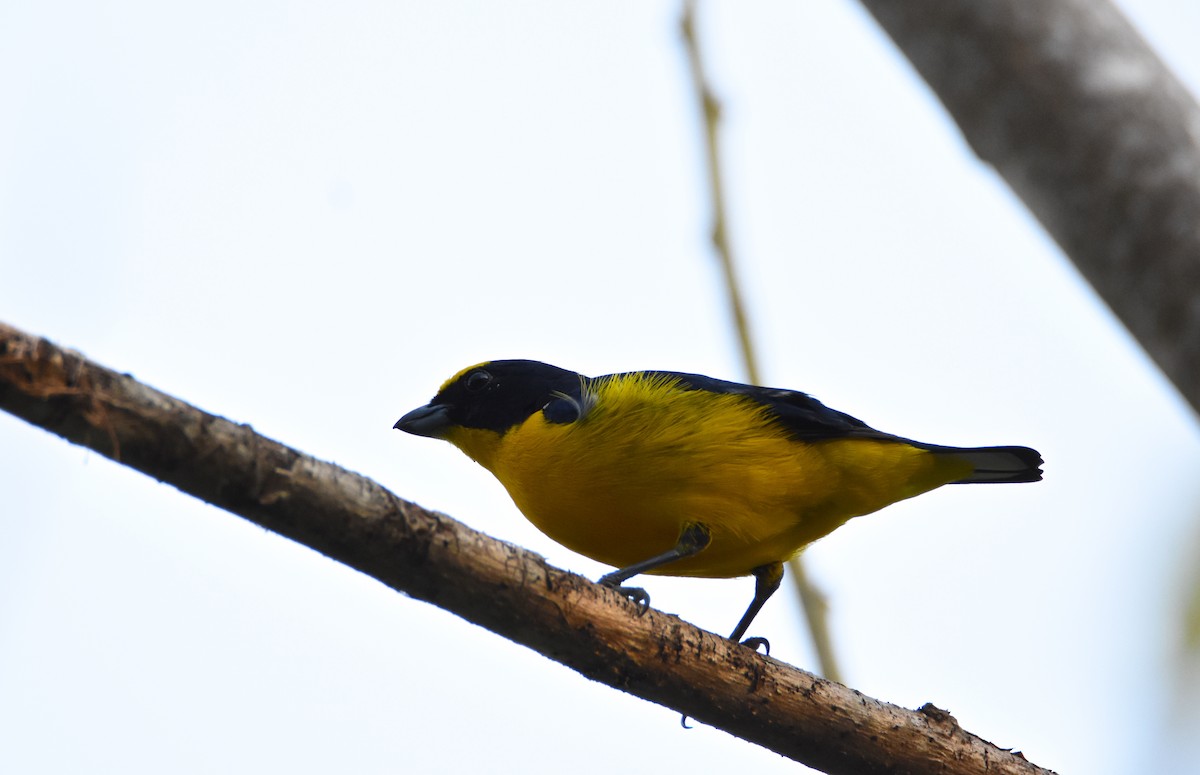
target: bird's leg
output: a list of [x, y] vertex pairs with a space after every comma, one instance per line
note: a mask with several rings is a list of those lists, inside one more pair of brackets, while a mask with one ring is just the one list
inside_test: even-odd
[[[730, 636], [730, 640], [737, 642], [742, 638], [752, 621], [762, 608], [765, 603], [779, 587], [783, 576], [783, 563], [775, 562], [756, 567], [752, 572], [756, 580], [755, 594], [748, 608]], [[765, 638], [753, 637], [747, 639], [741, 643], [756, 649], [763, 645], [769, 654], [769, 643]]]
[[649, 596], [643, 588], [623, 586], [623, 582], [634, 576], [660, 567], [681, 559], [695, 555], [707, 547], [711, 540], [711, 536], [707, 527], [699, 523], [692, 523], [687, 525], [681, 533], [675, 546], [666, 552], [607, 574], [599, 579], [598, 583], [617, 590], [639, 606], [639, 615], [644, 614], [649, 607]]

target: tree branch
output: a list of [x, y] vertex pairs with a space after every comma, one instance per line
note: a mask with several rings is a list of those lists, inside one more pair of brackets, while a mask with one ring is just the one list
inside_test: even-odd
[[587, 677], [663, 705], [796, 760], [831, 773], [1045, 773], [1032, 764], [961, 729], [951, 716], [929, 705], [915, 712], [882, 702], [791, 667], [655, 610], [639, 618], [623, 595], [551, 566], [536, 554], [486, 536], [446, 516], [402, 500], [373, 481], [260, 436], [247, 426], [210, 414], [48, 342], [0, 323], [0, 408], [331, 557], [413, 597], [430, 602], [571, 667]]
[[933, 0], [861, 0], [943, 102], [977, 155], [1000, 173], [1196, 410], [1200, 411], [1200, 189], [1200, 107], [1115, 7], [1105, 0], [980, 0], [950, 4]]

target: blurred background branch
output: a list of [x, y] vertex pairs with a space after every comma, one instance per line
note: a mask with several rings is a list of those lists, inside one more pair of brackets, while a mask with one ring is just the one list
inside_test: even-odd
[[987, 0], [950, 4], [935, 0], [861, 0], [941, 100], [980, 159], [992, 165], [1036, 217], [1196, 411], [1200, 411], [1200, 111], [1195, 100], [1109, 0]]
[[[706, 73], [703, 54], [696, 28], [696, 0], [685, 0], [681, 20], [681, 28], [691, 75], [704, 131], [707, 178], [709, 185], [712, 245], [718, 260], [747, 381], [752, 384], [763, 384], [730, 239], [722, 171], [722, 157], [720, 139], [721, 107]], [[838, 682], [843, 680], [836, 656], [828, 623], [828, 607], [826, 597], [812, 582], [805, 570], [802, 557], [798, 555], [788, 562], [789, 575], [800, 602], [823, 676]]]

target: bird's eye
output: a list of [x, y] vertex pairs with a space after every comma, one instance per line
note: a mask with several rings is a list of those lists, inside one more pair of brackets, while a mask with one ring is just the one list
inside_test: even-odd
[[466, 387], [469, 391], [476, 392], [483, 390], [491, 382], [493, 378], [491, 374], [485, 370], [477, 370], [468, 376], [465, 383]]

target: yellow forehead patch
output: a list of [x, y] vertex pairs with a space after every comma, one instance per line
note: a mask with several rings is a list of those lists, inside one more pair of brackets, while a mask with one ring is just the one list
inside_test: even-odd
[[486, 361], [468, 367], [461, 370], [445, 381], [440, 387], [438, 391], [440, 393], [468, 373], [475, 370], [488, 365], [491, 361]]

